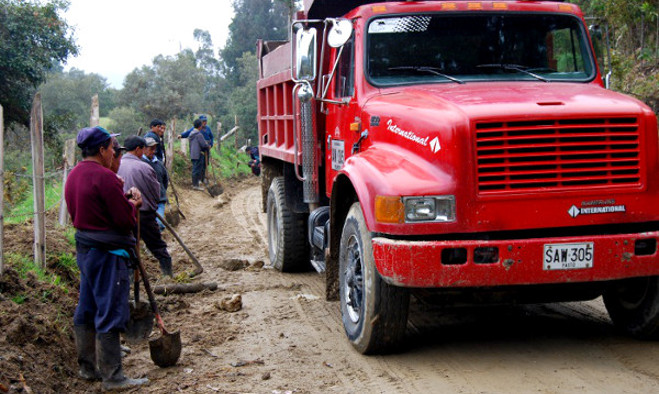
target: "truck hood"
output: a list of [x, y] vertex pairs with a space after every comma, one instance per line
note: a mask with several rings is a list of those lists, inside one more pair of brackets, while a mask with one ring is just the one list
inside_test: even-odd
[[[494, 84], [478, 83], [387, 88], [372, 96], [364, 103], [361, 119], [369, 133], [354, 161], [363, 160], [382, 173], [380, 177], [369, 173], [363, 179], [375, 179], [372, 195], [405, 195], [410, 196], [455, 195], [459, 222], [423, 228], [431, 233], [441, 226], [451, 226], [450, 233], [594, 225], [618, 222], [657, 220], [659, 209], [647, 210], [657, 205], [647, 202], [657, 198], [659, 182], [647, 181], [647, 175], [657, 172], [657, 139], [655, 121], [648, 107], [639, 101], [592, 84], [527, 82]], [[589, 129], [615, 136], [606, 143], [606, 149], [627, 158], [620, 170], [602, 164], [600, 137], [588, 134]], [[587, 215], [577, 213], [590, 208], [592, 201], [603, 201], [610, 205], [601, 209], [621, 209], [625, 212]], [[549, 127], [569, 135], [556, 142], [547, 140], [545, 130]], [[378, 224], [375, 231], [396, 233], [396, 228]], [[637, 148], [638, 156], [626, 155]], [[509, 146], [506, 137], [513, 141]]]
[[[647, 106], [639, 101], [594, 85], [571, 83], [557, 83], [501, 82], [500, 86], [488, 81], [489, 83], [447, 84], [419, 87], [405, 87], [383, 90], [381, 95], [369, 101], [368, 107], [381, 103], [386, 105], [390, 112], [403, 111], [408, 113], [413, 108], [424, 112], [428, 110], [447, 110], [452, 112], [458, 110], [471, 120], [495, 117], [512, 118], [527, 117], [532, 114], [535, 118], [544, 116], [561, 117], [573, 115], [583, 116], [604, 114], [608, 116], [638, 114]], [[424, 115], [433, 116], [428, 113]]]

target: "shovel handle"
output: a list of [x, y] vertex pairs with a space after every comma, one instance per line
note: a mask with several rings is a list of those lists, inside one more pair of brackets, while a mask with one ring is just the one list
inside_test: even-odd
[[176, 232], [160, 213], [156, 212], [157, 217], [165, 226], [175, 238], [185, 251], [191, 259], [197, 268], [195, 272], [197, 274], [203, 273], [203, 268], [196, 257], [194, 255], [187, 247], [183, 241], [180, 237]]
[[[140, 259], [140, 235], [141, 237], [140, 215], [139, 208], [137, 211], [137, 232], [135, 248], [135, 252], [138, 260]], [[135, 305], [139, 304], [139, 284], [140, 278], [138, 270], [134, 270], [134, 297]]]
[[138, 257], [137, 263], [149, 300], [149, 302], [156, 318], [156, 322], [163, 335], [167, 335], [168, 331], [165, 329], [164, 324], [160, 316], [156, 301], [152, 290], [146, 275], [146, 273], [142, 263]]

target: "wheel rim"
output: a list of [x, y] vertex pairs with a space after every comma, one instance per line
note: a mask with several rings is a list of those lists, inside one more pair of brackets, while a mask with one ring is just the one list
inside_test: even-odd
[[276, 251], [278, 250], [279, 230], [279, 224], [277, 211], [276, 204], [270, 203], [268, 211], [268, 224], [269, 244], [269, 248], [270, 258], [273, 263], [276, 257]]
[[359, 323], [363, 310], [363, 297], [364, 293], [363, 270], [361, 252], [356, 236], [352, 235], [348, 240], [346, 252], [346, 268], [344, 278], [344, 297], [346, 309], [351, 322], [355, 324]]
[[638, 278], [640, 279], [631, 280], [622, 287], [617, 290], [618, 298], [621, 306], [628, 310], [634, 310], [641, 306], [641, 305], [647, 297], [650, 281], [648, 278]]

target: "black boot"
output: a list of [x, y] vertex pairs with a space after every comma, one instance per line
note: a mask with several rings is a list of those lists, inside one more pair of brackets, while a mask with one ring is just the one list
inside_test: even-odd
[[159, 262], [162, 275], [166, 276], [173, 277], [172, 264], [171, 256], [170, 258], [164, 258]]
[[140, 379], [131, 379], [126, 377], [123, 373], [121, 356], [120, 339], [119, 332], [115, 332], [101, 333], [97, 334], [98, 344], [99, 349], [98, 362], [103, 382], [102, 384], [103, 390], [112, 390], [121, 389], [139, 386], [148, 383], [148, 379], [144, 378]]
[[77, 353], [77, 359], [79, 367], [79, 376], [83, 379], [90, 381], [96, 381], [101, 380], [101, 376], [96, 366], [96, 333], [93, 327], [86, 325], [74, 325], [74, 330]]

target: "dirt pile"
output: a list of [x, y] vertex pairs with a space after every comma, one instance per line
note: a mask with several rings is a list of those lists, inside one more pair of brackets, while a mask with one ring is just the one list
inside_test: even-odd
[[11, 268], [7, 268], [0, 281], [0, 359], [0, 392], [3, 386], [8, 392], [17, 392], [24, 389], [24, 384], [39, 393], [50, 393], [69, 392], [77, 388], [77, 380], [72, 378], [76, 376], [75, 351], [71, 327], [71, 320], [77, 299], [77, 294], [66, 287], [40, 282], [30, 273], [24, 280]]

